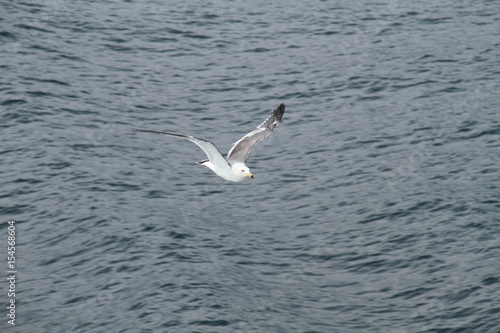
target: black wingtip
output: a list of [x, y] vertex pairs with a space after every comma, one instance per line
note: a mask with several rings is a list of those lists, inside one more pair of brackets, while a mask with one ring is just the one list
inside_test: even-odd
[[154, 133], [161, 134], [160, 132], [148, 130], [138, 129], [134, 129], [134, 131], [139, 132]]
[[282, 117], [285, 112], [285, 105], [286, 104], [282, 103], [274, 110], [274, 116], [277, 122], [280, 122]]

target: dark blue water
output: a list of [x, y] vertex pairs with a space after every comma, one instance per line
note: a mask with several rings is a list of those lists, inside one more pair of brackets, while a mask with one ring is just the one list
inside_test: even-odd
[[[1, 114], [0, 257], [6, 259], [7, 220], [17, 221], [17, 326], [7, 325], [6, 309], [1, 311], [1, 332], [384, 332], [495, 333], [500, 331], [500, 97], [500, 3], [496, 1], [291, 1], [223, 1], [179, 3], [172, 1], [29, 1], [4, 1], [0, 6], [0, 102]], [[195, 135], [215, 142], [222, 151], [261, 122], [282, 101], [288, 106], [282, 125], [252, 151], [248, 164], [256, 177], [237, 184], [226, 182], [195, 162], [206, 158], [194, 144], [174, 138], [135, 133], [133, 127]], [[2, 304], [7, 304], [7, 282], [0, 283]]]

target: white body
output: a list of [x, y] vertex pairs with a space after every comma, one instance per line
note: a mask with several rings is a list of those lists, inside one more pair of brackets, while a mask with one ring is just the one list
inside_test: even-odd
[[207, 161], [202, 163], [202, 165], [206, 166], [223, 179], [234, 182], [240, 182], [251, 175], [251, 174], [248, 168], [245, 164], [239, 163], [234, 164], [230, 167], [226, 164], [228, 166], [221, 167], [210, 162], [211, 161]]

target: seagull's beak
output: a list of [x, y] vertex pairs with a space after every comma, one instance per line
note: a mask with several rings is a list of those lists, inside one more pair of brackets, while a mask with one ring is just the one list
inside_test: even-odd
[[249, 173], [248, 172], [247, 176], [253, 179], [254, 178], [253, 174]]

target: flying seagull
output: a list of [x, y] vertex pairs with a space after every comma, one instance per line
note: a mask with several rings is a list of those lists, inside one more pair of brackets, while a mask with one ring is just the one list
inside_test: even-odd
[[190, 136], [172, 133], [154, 131], [150, 130], [134, 129], [137, 131], [175, 136], [191, 141], [202, 149], [209, 159], [198, 162], [198, 163], [207, 167], [219, 176], [229, 181], [235, 182], [239, 182], [247, 177], [254, 178], [254, 177], [245, 163], [251, 149], [259, 142], [272, 133], [275, 127], [280, 123], [285, 110], [285, 104], [280, 104], [266, 120], [253, 131], [247, 134], [235, 143], [228, 153], [225, 159], [216, 146], [211, 142], [207, 140]]

